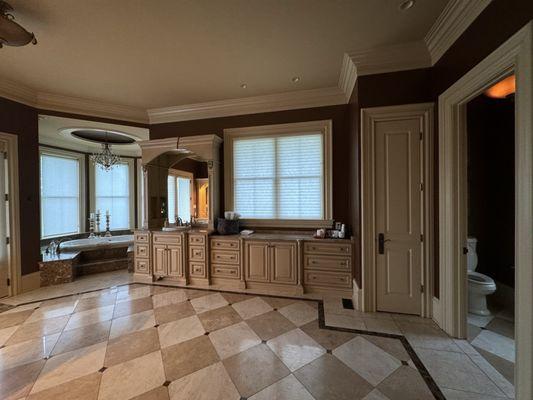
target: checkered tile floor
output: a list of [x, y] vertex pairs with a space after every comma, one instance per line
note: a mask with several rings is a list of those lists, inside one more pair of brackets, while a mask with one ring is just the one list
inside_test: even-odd
[[133, 284], [16, 307], [0, 314], [0, 398], [5, 399], [188, 399], [251, 399], [255, 400], [278, 399], [304, 400], [347, 399], [354, 400], [435, 399], [402, 342], [398, 338], [319, 328], [319, 302], [282, 298]]

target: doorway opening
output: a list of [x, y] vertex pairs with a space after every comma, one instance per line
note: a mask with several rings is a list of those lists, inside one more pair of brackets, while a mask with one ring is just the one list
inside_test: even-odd
[[510, 382], [514, 382], [515, 349], [514, 334], [515, 240], [515, 116], [514, 74], [504, 78], [467, 103], [467, 197], [466, 205], [467, 219], [467, 270], [468, 306], [467, 321], [468, 341], [494, 368]]

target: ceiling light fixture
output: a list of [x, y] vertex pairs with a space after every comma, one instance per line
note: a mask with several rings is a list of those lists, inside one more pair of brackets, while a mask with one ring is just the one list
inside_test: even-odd
[[90, 157], [92, 162], [99, 166], [103, 170], [107, 172], [111, 170], [114, 166], [120, 162], [120, 157], [115, 154], [111, 152], [111, 147], [106, 138], [106, 142], [102, 144], [102, 152], [93, 154]]
[[5, 1], [0, 0], [0, 49], [3, 45], [14, 46], [24, 46], [31, 42], [34, 46], [37, 42], [34, 34], [27, 31], [20, 25], [14, 21], [15, 17], [10, 13], [14, 10], [12, 6]]
[[245, 83], [244, 83], [239, 86], [243, 89], [246, 89], [247, 88], [247, 84]]
[[412, 8], [415, 3], [415, 1], [413, 0], [405, 0], [399, 4], [399, 8], [401, 11], [405, 11], [410, 9], [411, 8]]
[[300, 82], [301, 78], [298, 76], [296, 76], [291, 79], [293, 83], [297, 83]]

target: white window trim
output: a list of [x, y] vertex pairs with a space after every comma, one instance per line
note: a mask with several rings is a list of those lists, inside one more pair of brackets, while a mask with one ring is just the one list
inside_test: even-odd
[[233, 210], [234, 206], [233, 167], [233, 142], [235, 138], [270, 136], [293, 135], [316, 133], [321, 133], [324, 138], [323, 142], [324, 172], [323, 170], [324, 183], [322, 197], [323, 195], [324, 218], [319, 220], [283, 219], [242, 219], [241, 221], [244, 226], [264, 227], [287, 227], [302, 228], [331, 227], [333, 222], [332, 203], [332, 121], [329, 120], [315, 121], [261, 126], [230, 129], [224, 129], [224, 177], [225, 205], [225, 210]]
[[[40, 161], [41, 155], [57, 156], [60, 157], [74, 159], [78, 160], [79, 164], [79, 194], [80, 198], [79, 207], [79, 232], [76, 233], [84, 233], [86, 230], [86, 223], [85, 219], [86, 211], [86, 181], [85, 158], [86, 155], [82, 153], [73, 152], [65, 150], [40, 146], [39, 149], [39, 176], [41, 168]], [[48, 236], [39, 236], [43, 239], [47, 239], [57, 237], [67, 236], [74, 233], [54, 235]], [[42, 235], [42, 227], [40, 227], [40, 235]], [[40, 212], [42, 212], [41, 205], [40, 203]], [[42, 216], [40, 222], [42, 225]], [[41, 187], [41, 182], [39, 182], [39, 183]]]
[[[120, 164], [128, 164], [129, 186], [129, 227], [122, 228], [114, 230], [129, 230], [135, 229], [135, 186], [134, 182], [135, 176], [135, 167], [133, 158], [121, 158]], [[95, 168], [98, 168], [94, 162], [90, 160], [89, 163], [89, 181], [90, 203], [90, 210], [95, 212], [96, 203], [95, 180]], [[101, 224], [105, 224], [105, 217], [104, 214], [102, 216]], [[100, 210], [104, 213], [106, 210]]]
[[137, 158], [135, 163], [136, 167], [135, 173], [137, 178], [137, 190], [136, 194], [137, 202], [137, 223], [135, 227], [137, 229], [141, 228], [144, 216], [143, 199], [144, 194], [143, 187], [144, 182], [143, 177], [143, 173], [141, 159]]
[[[192, 219], [194, 215], [194, 209], [193, 204], [195, 204], [195, 193], [194, 178], [194, 174], [190, 172], [170, 168], [168, 174], [170, 176], [185, 178], [190, 180], [190, 214]], [[175, 211], [175, 215], [178, 215], [177, 187], [176, 190], [176, 195], [175, 204], [176, 208]], [[173, 220], [168, 222], [171, 224], [174, 224]]]

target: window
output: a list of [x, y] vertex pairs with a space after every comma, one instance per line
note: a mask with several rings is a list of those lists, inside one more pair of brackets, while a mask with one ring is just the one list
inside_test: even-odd
[[115, 165], [110, 171], [105, 171], [94, 164], [92, 165], [93, 179], [93, 211], [100, 210], [101, 214], [100, 225], [100, 230], [104, 231], [106, 226], [105, 215], [108, 210], [110, 214], [110, 230], [131, 229], [134, 224], [134, 209], [133, 172], [133, 160], [128, 160]]
[[79, 233], [84, 230], [83, 217], [83, 184], [82, 180], [83, 172], [83, 155], [66, 152], [47, 150], [40, 150], [40, 186], [41, 208], [41, 234], [42, 238]]
[[319, 121], [315, 122], [225, 130], [225, 141], [226, 209], [238, 212], [244, 220], [259, 225], [321, 226], [320, 221], [327, 225], [331, 223], [330, 156], [330, 121]]
[[191, 222], [191, 188], [193, 176], [187, 172], [174, 170], [168, 176], [167, 184], [168, 186], [168, 219], [170, 223], [174, 223], [177, 217], [181, 218], [182, 222]]

